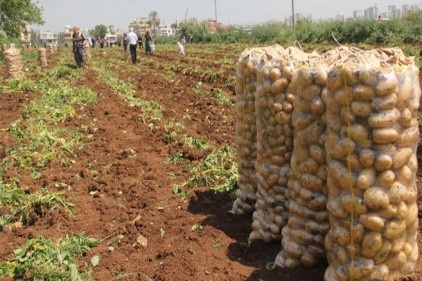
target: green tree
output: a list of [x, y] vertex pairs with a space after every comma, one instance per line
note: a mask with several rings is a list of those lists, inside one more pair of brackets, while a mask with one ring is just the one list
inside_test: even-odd
[[179, 27], [178, 36], [181, 36], [179, 37], [185, 36], [186, 40], [189, 42], [210, 42], [211, 40], [211, 34], [209, 30], [206, 25], [202, 22], [199, 22], [195, 20], [189, 20], [181, 23], [180, 23]]
[[149, 17], [148, 24], [152, 26], [154, 35], [156, 35], [156, 30], [158, 26], [159, 28], [160, 23], [160, 19], [158, 15], [158, 12], [154, 10], [149, 13]]
[[96, 25], [93, 30], [90, 31], [90, 35], [94, 37], [95, 38], [99, 38], [99, 37], [103, 38], [105, 37], [107, 32], [107, 28], [106, 25], [102, 24], [98, 25]]
[[44, 22], [42, 16], [42, 9], [30, 0], [0, 0], [0, 31], [3, 31], [7, 36], [12, 37], [18, 37], [20, 33], [24, 28], [28, 24], [43, 24]]

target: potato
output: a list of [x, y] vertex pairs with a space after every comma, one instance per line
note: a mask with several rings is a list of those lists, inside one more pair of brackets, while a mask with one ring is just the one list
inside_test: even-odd
[[326, 109], [323, 101], [320, 96], [315, 96], [317, 97], [314, 97], [311, 103], [311, 113], [315, 115], [318, 115], [324, 113]]
[[349, 264], [349, 272], [353, 272], [353, 279], [358, 280], [368, 275], [373, 271], [374, 267], [374, 262], [372, 259], [358, 258], [357, 259], [353, 261], [355, 262]]
[[327, 81], [326, 85], [327, 89], [333, 92], [334, 92], [344, 86], [344, 84], [343, 78], [341, 74], [341, 69], [337, 68], [332, 68], [327, 74]]
[[399, 269], [402, 266], [407, 262], [407, 258], [406, 254], [402, 251], [401, 251], [396, 254], [391, 254], [385, 262], [385, 265], [389, 268], [391, 275], [395, 274], [391, 271]]
[[392, 166], [392, 161], [393, 161], [391, 156], [387, 154], [382, 153], [376, 157], [374, 165], [375, 169], [379, 172], [382, 172], [387, 170], [391, 168]]
[[354, 152], [356, 145], [354, 141], [350, 139], [345, 138], [341, 140], [337, 144], [332, 150], [332, 156], [336, 158], [342, 158], [348, 155], [350, 155]]
[[273, 81], [275, 81], [281, 78], [281, 72], [279, 68], [271, 68], [269, 72], [269, 78]]
[[319, 164], [321, 164], [325, 163], [325, 149], [322, 147], [316, 144], [311, 144], [309, 148], [309, 153], [312, 158]]
[[331, 215], [338, 218], [345, 218], [349, 215], [342, 209], [342, 205], [340, 199], [341, 198], [333, 198], [329, 200], [327, 204], [327, 209], [330, 214]]
[[384, 128], [380, 129], [374, 129], [373, 132], [373, 139], [375, 143], [381, 144], [385, 144], [394, 142], [399, 140], [399, 135], [396, 129], [392, 128]]
[[380, 264], [384, 263], [391, 253], [392, 243], [386, 239], [384, 239], [381, 247], [378, 252], [377, 252], [373, 258], [376, 264]]
[[397, 177], [397, 181], [400, 182], [405, 185], [408, 185], [411, 181], [414, 176], [414, 174], [410, 168], [406, 165], [405, 164], [398, 172]]
[[362, 149], [360, 153], [359, 154], [359, 159], [363, 167], [368, 168], [373, 166], [375, 162], [375, 154], [373, 150], [367, 149]]
[[402, 167], [408, 162], [410, 158], [413, 153], [413, 149], [409, 147], [404, 147], [406, 148], [398, 148], [396, 152], [393, 157], [393, 167], [396, 169], [398, 169]]
[[389, 198], [387, 193], [382, 188], [378, 187], [371, 187], [367, 189], [366, 189], [363, 196], [363, 200], [366, 206], [372, 209], [376, 210], [386, 208], [389, 204]]
[[272, 83], [270, 88], [270, 92], [274, 94], [282, 93], [287, 87], [289, 82], [285, 77], [282, 77], [276, 80]]
[[358, 197], [347, 194], [348, 195], [343, 195], [341, 199], [340, 198], [342, 208], [349, 213], [358, 214], [366, 214], [368, 211], [366, 206], [363, 201], [363, 199]]
[[364, 236], [362, 242], [362, 256], [368, 258], [372, 258], [378, 251], [381, 247], [383, 242], [382, 235], [378, 232], [367, 232]]
[[303, 112], [299, 112], [299, 113], [296, 120], [295, 118], [293, 121], [293, 124], [294, 128], [298, 131], [302, 130], [311, 124], [314, 120], [314, 116], [311, 115], [311, 114]]
[[383, 230], [385, 226], [384, 219], [377, 215], [376, 214], [366, 213], [367, 214], [362, 214], [359, 218], [359, 222], [364, 226], [369, 229], [374, 231], [379, 232]]
[[348, 87], [344, 87], [342, 88], [337, 90], [334, 95], [334, 101], [338, 104], [336, 105], [345, 106], [350, 103], [353, 102], [353, 98], [351, 94], [351, 89]]
[[395, 205], [391, 205], [391, 204], [384, 209], [377, 212], [376, 214], [380, 216], [381, 218], [386, 219], [390, 219], [397, 215], [397, 206]]
[[353, 173], [350, 171], [348, 169], [345, 165], [338, 161], [332, 160], [329, 164], [329, 172], [340, 186], [342, 188], [347, 191], [352, 191], [352, 189], [356, 187], [356, 182], [357, 180]]
[[372, 145], [372, 141], [370, 137], [369, 136], [369, 131], [365, 126], [358, 124], [354, 123], [347, 127], [347, 132], [350, 138], [360, 146], [363, 148], [368, 148]]
[[411, 76], [406, 76], [404, 77], [406, 78], [401, 81], [400, 80], [399, 93], [400, 93], [397, 97], [397, 108], [401, 110], [408, 108], [411, 104], [413, 96], [413, 80]]
[[372, 108], [371, 103], [363, 101], [354, 101], [353, 103], [352, 101], [350, 108], [352, 113], [357, 116], [362, 117], [368, 117], [371, 113], [372, 112]]
[[389, 269], [386, 265], [380, 264], [382, 265], [376, 265], [374, 268], [373, 272], [369, 275], [369, 279], [367, 280], [388, 280], [389, 274]]
[[417, 142], [419, 138], [419, 127], [417, 126], [413, 126], [405, 129], [403, 131], [399, 136], [398, 139], [398, 145], [401, 147], [407, 147], [412, 146], [417, 143]]
[[394, 220], [387, 223], [386, 222], [385, 228], [383, 232], [384, 237], [385, 237], [390, 240], [397, 239], [400, 235], [404, 234], [403, 233], [406, 229], [406, 221], [404, 220]]
[[369, 115], [368, 121], [369, 125], [373, 128], [384, 128], [392, 126], [393, 124], [397, 122], [400, 117], [400, 111], [395, 108], [387, 110], [386, 110], [379, 113], [373, 113]]
[[302, 182], [303, 187], [314, 191], [321, 192], [323, 191], [324, 183], [320, 178], [314, 175], [306, 173], [304, 173], [300, 178], [301, 184]]
[[367, 189], [374, 184], [376, 178], [376, 174], [375, 169], [371, 168], [367, 168], [362, 170], [357, 178], [357, 180], [356, 187], [362, 190], [366, 190]]
[[[395, 173], [391, 170], [387, 170], [378, 174], [377, 180], [380, 185], [385, 188], [390, 188], [390, 186], [394, 183], [395, 179]], [[393, 163], [394, 165], [394, 161], [393, 159]]]
[[375, 90], [373, 87], [365, 85], [359, 84], [361, 85], [356, 85], [356, 86], [352, 88], [352, 92], [354, 100], [360, 101], [364, 101], [368, 102], [373, 100], [375, 96]]
[[313, 159], [312, 158], [308, 158], [299, 165], [299, 169], [301, 173], [305, 173], [314, 174], [318, 171], [319, 167], [318, 163]]
[[357, 69], [361, 68], [357, 65], [355, 65], [345, 64], [347, 65], [343, 65], [342, 72], [343, 79], [347, 85], [354, 85], [359, 83], [359, 72], [361, 72]]
[[298, 96], [306, 101], [310, 101], [314, 98], [320, 96], [321, 92], [321, 87], [315, 84], [313, 84], [305, 88], [301, 91], [299, 91]]
[[406, 108], [401, 111], [401, 115], [399, 119], [399, 124], [406, 128], [407, 127], [411, 126], [412, 119], [413, 121], [414, 119], [412, 117], [412, 112], [407, 108]]
[[332, 240], [338, 245], [342, 247], [343, 247], [347, 246], [350, 242], [350, 234], [348, 230], [342, 227], [338, 226], [331, 228], [329, 232], [330, 239]]
[[372, 106], [376, 111], [380, 112], [386, 110], [392, 109], [396, 106], [397, 100], [397, 95], [394, 93], [391, 94], [385, 97], [377, 97], [372, 100]]
[[398, 81], [396, 73], [392, 71], [393, 72], [383, 73], [378, 76], [378, 82], [375, 88], [376, 94], [378, 96], [379, 96], [383, 97], [393, 93], [397, 93], [398, 91]]
[[367, 69], [369, 70], [362, 69], [359, 73], [359, 78], [362, 83], [366, 85], [375, 85], [376, 81], [377, 83], [377, 78], [375, 72], [372, 70]]

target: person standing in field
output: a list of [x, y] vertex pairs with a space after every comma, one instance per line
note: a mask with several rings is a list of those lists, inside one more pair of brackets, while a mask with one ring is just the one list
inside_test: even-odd
[[73, 32], [72, 38], [73, 48], [74, 57], [77, 65], [79, 68], [84, 67], [85, 63], [85, 55], [84, 44], [85, 38], [82, 33], [81, 33], [77, 27], [74, 27]]
[[126, 53], [128, 50], [128, 40], [127, 35], [125, 32], [123, 35], [123, 48]]
[[149, 31], [147, 31], [145, 35], [145, 51], [146, 55], [151, 55], [153, 50], [152, 49], [152, 38]]
[[136, 52], [138, 40], [138, 36], [133, 32], [133, 28], [131, 26], [130, 31], [127, 35], [127, 37], [131, 58], [133, 64], [136, 64], [137, 58], [137, 54]]

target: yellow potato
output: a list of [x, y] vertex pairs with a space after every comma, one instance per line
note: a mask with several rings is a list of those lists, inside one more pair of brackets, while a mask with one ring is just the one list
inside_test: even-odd
[[327, 81], [326, 85], [327, 89], [333, 92], [334, 92], [343, 87], [344, 87], [344, 83], [343, 78], [341, 74], [341, 69], [338, 67], [333, 67], [327, 74]]
[[378, 251], [382, 246], [383, 241], [382, 236], [379, 232], [367, 232], [364, 236], [362, 242], [362, 256], [368, 258], [372, 258]]
[[361, 85], [356, 85], [352, 90], [353, 95], [354, 99], [360, 101], [364, 101], [368, 102], [373, 100], [375, 96], [375, 90], [373, 87], [365, 85], [359, 84]]
[[313, 84], [309, 86], [298, 92], [298, 96], [306, 101], [310, 101], [314, 98], [321, 95], [321, 88], [320, 86], [316, 84]]
[[417, 142], [419, 138], [419, 127], [417, 126], [413, 126], [403, 130], [403, 132], [399, 135], [398, 140], [398, 145], [402, 147], [409, 147], [414, 146]]
[[353, 272], [353, 277], [355, 280], [359, 280], [361, 278], [370, 274], [374, 269], [374, 262], [372, 259], [358, 258], [354, 260], [354, 262], [349, 264], [349, 272]]
[[281, 93], [286, 89], [289, 83], [289, 81], [284, 77], [282, 77], [274, 81], [271, 85], [271, 86], [270, 90], [272, 94], [276, 94]]
[[396, 73], [392, 71], [393, 72], [383, 73], [378, 76], [378, 82], [375, 88], [377, 96], [379, 96], [383, 97], [393, 93], [397, 93], [398, 91], [398, 81]]
[[357, 180], [355, 175], [350, 171], [348, 169], [345, 165], [338, 161], [332, 160], [329, 164], [329, 171], [335, 180], [340, 186], [342, 188], [347, 191], [351, 192], [353, 188], [357, 187], [356, 186], [356, 182]]
[[410, 127], [412, 123], [412, 120], [414, 120], [412, 116], [412, 112], [407, 108], [406, 108], [401, 111], [401, 115], [399, 119], [399, 121], [400, 125], [401, 125], [406, 128], [406, 127]]
[[309, 148], [309, 153], [312, 158], [319, 164], [321, 164], [325, 163], [325, 149], [322, 147], [316, 144], [312, 144]]
[[342, 75], [344, 80], [347, 85], [354, 85], [359, 83], [359, 73], [360, 67], [356, 65], [346, 64], [347, 65], [343, 65], [342, 71]]
[[371, 103], [363, 101], [354, 101], [353, 103], [352, 101], [350, 108], [352, 113], [357, 116], [362, 117], [367, 117], [371, 115], [372, 109]]
[[385, 110], [379, 113], [373, 113], [369, 115], [368, 121], [369, 125], [373, 128], [384, 128], [389, 127], [396, 123], [400, 117], [401, 116], [399, 110], [395, 108], [392, 109], [386, 110]]
[[269, 78], [273, 81], [275, 81], [281, 78], [281, 70], [278, 68], [271, 68], [269, 72]]
[[347, 86], [337, 90], [334, 95], [334, 101], [335, 101], [337, 105], [344, 106], [353, 102], [353, 97], [351, 93], [351, 88]]
[[359, 73], [359, 78], [362, 83], [366, 85], [375, 85], [377, 81], [377, 79], [376, 75], [374, 71], [369, 69], [368, 70], [362, 69]]
[[300, 180], [304, 188], [306, 188], [314, 191], [321, 192], [323, 191], [324, 183], [320, 178], [314, 175], [306, 173], [305, 173], [301, 176]]
[[356, 187], [362, 190], [366, 190], [367, 189], [374, 184], [376, 177], [376, 172], [374, 168], [367, 168], [362, 170], [357, 178], [357, 180]]
[[[383, 128], [381, 129], [374, 129], [373, 132], [373, 139], [375, 143], [381, 144], [385, 144], [392, 143], [398, 141], [400, 136], [395, 128]], [[401, 138], [404, 140], [405, 140], [402, 136]], [[403, 136], [403, 134], [400, 135]]]
[[377, 187], [371, 187], [367, 189], [366, 189], [363, 196], [365, 205], [370, 208], [376, 210], [386, 208], [389, 204], [389, 198], [387, 193], [383, 188]]
[[352, 154], [354, 151], [356, 147], [356, 145], [354, 141], [350, 139], [346, 138], [345, 138], [341, 140], [337, 144], [332, 150], [331, 153], [333, 157], [338, 158], [342, 158]]
[[386, 222], [385, 228], [383, 232], [384, 237], [390, 240], [397, 239], [400, 235], [404, 234], [403, 233], [406, 229], [406, 221], [404, 220], [394, 220], [387, 223]]
[[397, 108], [401, 110], [407, 108], [411, 105], [413, 96], [413, 80], [411, 76], [405, 76], [405, 77], [401, 82], [400, 80], [399, 90], [399, 94], [397, 97]]
[[363, 167], [368, 168], [373, 166], [375, 162], [375, 154], [373, 150], [367, 149], [362, 149], [360, 153], [359, 154], [359, 159]]
[[372, 106], [375, 110], [379, 112], [382, 111], [392, 109], [396, 106], [397, 100], [397, 95], [394, 93], [391, 94], [385, 97], [377, 97], [372, 100]]
[[[379, 173], [378, 177], [377, 175], [377, 180], [380, 185], [385, 188], [390, 188], [393, 183], [394, 183], [395, 179], [395, 173], [391, 170], [386, 170], [386, 171]], [[393, 163], [394, 165], [394, 161], [393, 159]]]
[[372, 141], [369, 135], [369, 131], [365, 126], [358, 124], [355, 123], [347, 127], [347, 132], [350, 138], [360, 146], [363, 148], [368, 148], [372, 145]]
[[406, 147], [408, 148], [398, 148], [396, 151], [396, 152], [393, 157], [393, 167], [396, 169], [398, 169], [404, 166], [409, 161], [412, 154], [414, 153], [412, 148]]
[[379, 232], [383, 230], [385, 226], [384, 219], [379, 216], [375, 214], [362, 214], [359, 218], [359, 222], [364, 226], [369, 229], [374, 231]]
[[384, 239], [381, 247], [374, 257], [375, 258], [373, 258], [376, 264], [383, 264], [389, 256], [391, 252], [392, 247], [392, 243], [386, 239]]
[[340, 198], [342, 208], [349, 213], [358, 214], [366, 214], [368, 211], [366, 206], [362, 198], [355, 196], [354, 196], [347, 194], [348, 195], [343, 195], [341, 199]]
[[380, 216], [381, 218], [386, 219], [390, 219], [397, 215], [397, 206], [395, 205], [391, 205], [391, 204], [384, 209], [377, 212], [376, 214]]
[[375, 169], [379, 172], [382, 172], [387, 170], [391, 168], [393, 163], [392, 157], [390, 155], [383, 153], [382, 153], [376, 157], [374, 165]]
[[325, 105], [321, 97], [318, 96], [314, 98], [313, 99], [311, 102], [311, 113], [315, 115], [317, 115], [321, 114], [325, 112]]

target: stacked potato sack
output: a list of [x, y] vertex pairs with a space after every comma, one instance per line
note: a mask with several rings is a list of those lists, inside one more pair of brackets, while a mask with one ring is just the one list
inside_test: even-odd
[[12, 79], [21, 77], [23, 74], [23, 67], [21, 59], [21, 53], [19, 49], [13, 46], [5, 51], [4, 52], [4, 60], [5, 74], [5, 78], [12, 78]]
[[321, 95], [327, 93], [326, 85], [328, 65], [354, 53], [347, 48], [342, 47], [325, 53], [321, 56], [312, 53], [311, 59], [306, 61], [304, 66], [295, 71], [291, 84], [291, 90], [296, 94], [293, 108], [292, 122], [294, 130], [294, 145], [291, 162], [291, 172], [288, 182], [288, 224], [282, 230], [282, 249], [275, 259], [275, 263], [281, 267], [292, 268], [300, 266], [315, 266], [326, 261], [326, 254], [324, 246], [324, 239], [329, 229], [328, 213], [326, 209], [327, 197], [326, 181], [327, 175], [325, 148], [326, 132], [325, 134], [326, 121], [325, 114], [326, 108]]
[[409, 274], [414, 271], [418, 253], [417, 241], [418, 217], [416, 177], [417, 165], [416, 152], [419, 135], [417, 113], [421, 91], [418, 78], [419, 70], [414, 66], [413, 61], [406, 58], [400, 50], [389, 49], [381, 51], [370, 51], [358, 53], [329, 71], [326, 85], [328, 93], [323, 97], [327, 107], [327, 137], [325, 145], [328, 169], [327, 185], [330, 228], [325, 240], [329, 264], [325, 274], [325, 280], [393, 280], [396, 276]]
[[253, 216], [252, 231], [249, 237], [250, 240], [260, 239], [268, 242], [281, 239], [281, 229], [287, 222], [288, 213], [287, 208], [287, 182], [290, 171], [290, 161], [293, 148], [293, 129], [291, 120], [293, 109], [294, 96], [289, 87], [294, 66], [307, 58], [307, 54], [296, 48], [290, 48], [285, 50], [281, 56], [262, 62], [258, 69], [258, 84], [255, 103], [257, 126], [257, 159], [255, 163], [257, 183], [257, 199]]
[[46, 49], [44, 48], [39, 48], [38, 51], [38, 60], [41, 67], [44, 68], [48, 66], [46, 53]]
[[[239, 177], [237, 183], [239, 188], [236, 193], [237, 197], [233, 204], [231, 212], [239, 215], [253, 212], [256, 199], [256, 178], [255, 174], [256, 148], [256, 126], [255, 103], [255, 98], [257, 83], [257, 67], [263, 57], [272, 55], [266, 52], [271, 50], [271, 48], [249, 48], [244, 50], [240, 56], [237, 66], [236, 77], [236, 121], [236, 141], [237, 161]], [[284, 49], [280, 46], [275, 46], [273, 52], [279, 52]]]
[[294, 147], [291, 162], [291, 174], [288, 181], [289, 198], [288, 209], [289, 213], [287, 225], [282, 230], [282, 250], [276, 258], [275, 263], [280, 266], [290, 268], [302, 265], [307, 266], [314, 266], [325, 260], [324, 239], [329, 229], [328, 214], [326, 210], [327, 197], [326, 190], [326, 167], [324, 142], [325, 144], [325, 121], [323, 117], [325, 112], [325, 105], [322, 99], [322, 93], [326, 84], [327, 74], [326, 69], [322, 67], [313, 69], [304, 66], [295, 72], [292, 82], [292, 87], [296, 95], [292, 120], [294, 131]]

